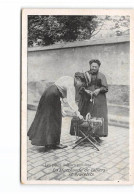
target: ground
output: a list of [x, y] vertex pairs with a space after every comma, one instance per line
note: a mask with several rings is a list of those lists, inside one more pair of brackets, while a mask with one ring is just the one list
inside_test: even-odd
[[[92, 147], [89, 143], [80, 145], [74, 149], [72, 149], [76, 140], [76, 137], [69, 134], [71, 117], [64, 117], [62, 124], [63, 124], [61, 138], [61, 143], [67, 145], [68, 147], [64, 149], [45, 151], [43, 147], [39, 147], [31, 145], [31, 143], [28, 139], [27, 167], [27, 180], [44, 180], [79, 181], [128, 181], [129, 179], [129, 129], [120, 127], [113, 126], [109, 126], [109, 134], [107, 138], [103, 138], [103, 143], [99, 146], [100, 151], [98, 151]], [[35, 115], [35, 111], [28, 111], [28, 130]]]

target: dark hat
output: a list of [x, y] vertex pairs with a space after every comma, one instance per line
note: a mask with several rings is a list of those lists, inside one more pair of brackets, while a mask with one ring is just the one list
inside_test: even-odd
[[98, 59], [93, 59], [89, 61], [90, 66], [92, 63], [97, 63], [100, 67], [101, 63]]

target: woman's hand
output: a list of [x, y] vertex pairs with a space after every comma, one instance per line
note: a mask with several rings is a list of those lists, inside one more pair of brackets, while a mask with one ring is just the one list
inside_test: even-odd
[[84, 120], [83, 116], [81, 115], [78, 116], [80, 120]]
[[84, 91], [88, 94], [92, 95], [94, 93], [92, 91], [84, 89], [86, 90]]
[[97, 96], [100, 92], [100, 89], [96, 89], [93, 93], [93, 95]]
[[62, 117], [66, 117], [67, 115], [65, 111], [63, 109], [62, 111]]

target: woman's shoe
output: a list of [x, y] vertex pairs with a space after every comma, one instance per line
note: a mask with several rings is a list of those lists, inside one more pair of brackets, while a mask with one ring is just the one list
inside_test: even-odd
[[95, 139], [98, 143], [102, 143], [104, 141], [99, 138], [100, 137], [95, 137]]
[[55, 145], [55, 149], [63, 149], [69, 146], [66, 145], [58, 144], [59, 145]]
[[46, 144], [45, 149], [49, 150], [54, 148], [54, 145], [47, 145]]

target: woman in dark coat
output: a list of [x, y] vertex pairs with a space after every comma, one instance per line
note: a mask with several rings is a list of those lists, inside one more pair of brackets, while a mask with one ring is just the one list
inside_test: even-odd
[[[90, 70], [84, 73], [83, 74], [85, 78], [85, 85], [79, 89], [78, 93], [79, 95], [78, 107], [79, 107], [80, 114], [84, 117], [89, 113], [91, 114], [91, 117], [104, 118], [104, 129], [100, 128], [97, 132], [95, 136], [96, 136], [96, 140], [99, 142], [101, 142], [102, 141], [98, 138], [100, 137], [104, 137], [108, 136], [108, 116], [106, 94], [108, 91], [108, 87], [105, 75], [98, 71], [101, 64], [99, 60], [92, 60], [89, 62], [90, 66]], [[71, 129], [70, 133], [73, 134], [73, 129], [72, 131], [73, 125], [73, 121], [71, 125]]]
[[[81, 115], [86, 116], [86, 115], [89, 111], [91, 115], [93, 117], [101, 118], [104, 118], [104, 131], [101, 129], [97, 131], [97, 137], [105, 137], [108, 136], [108, 116], [107, 105], [106, 94], [108, 91], [108, 86], [105, 75], [98, 71], [101, 64], [99, 60], [92, 60], [89, 62], [90, 66], [90, 70], [85, 73], [86, 82], [86, 86], [87, 92], [83, 90], [80, 91], [81, 96], [80, 97], [79, 106], [79, 110], [81, 114]], [[100, 140], [98, 138], [96, 139]], [[90, 93], [87, 93], [88, 92]]]
[[63, 148], [67, 147], [60, 144], [61, 126], [62, 119], [61, 108], [61, 103], [60, 98], [67, 98], [69, 106], [70, 106], [74, 114], [75, 115], [79, 117], [81, 119], [83, 118], [78, 110], [78, 106], [75, 103], [75, 86], [78, 86], [82, 84], [81, 81], [68, 76], [64, 76], [57, 80], [54, 85], [53, 85], [46, 89], [42, 96], [40, 100], [34, 120], [28, 132], [29, 139], [30, 139], [32, 144], [38, 146], [44, 146], [47, 148]]

